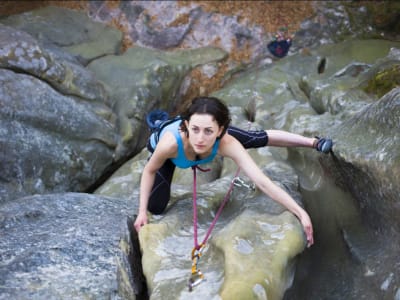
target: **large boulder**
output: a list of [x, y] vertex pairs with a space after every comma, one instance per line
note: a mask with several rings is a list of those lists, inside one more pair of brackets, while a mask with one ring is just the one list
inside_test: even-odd
[[[256, 114], [251, 128], [278, 128], [309, 136], [320, 135], [334, 137], [333, 153], [325, 156], [308, 149], [278, 149], [266, 148], [249, 151], [264, 172], [284, 188], [309, 211], [314, 225], [316, 245], [302, 254], [305, 242], [299, 221], [266, 196], [243, 187], [236, 187], [215, 228], [198, 265], [208, 279], [190, 293], [187, 289], [193, 236], [191, 171], [176, 171], [170, 205], [165, 215], [150, 217], [151, 222], [136, 237], [131, 217], [138, 209], [140, 175], [149, 153], [141, 152], [149, 131], [145, 129], [144, 114], [155, 107], [170, 110], [179, 109], [180, 96], [191, 68], [212, 62], [202, 70], [213, 76], [218, 61], [225, 59], [226, 53], [216, 48], [204, 47], [187, 51], [167, 52], [136, 47], [123, 54], [117, 53], [121, 35], [112, 33], [109, 42], [91, 40], [90, 26], [78, 25], [86, 16], [62, 9], [45, 19], [51, 9], [6, 19], [8, 26], [1, 26], [0, 121], [1, 188], [0, 225], [5, 238], [0, 241], [2, 297], [27, 299], [58, 298], [60, 290], [69, 298], [132, 298], [146, 296], [143, 273], [151, 298], [204, 297], [277, 299], [366, 298], [396, 299], [400, 296], [397, 250], [399, 240], [398, 203], [398, 104], [399, 92], [393, 79], [399, 64], [398, 50], [389, 48], [399, 47], [399, 43], [379, 40], [355, 40], [313, 49], [314, 44], [334, 41], [333, 37], [356, 35], [342, 5], [330, 4], [321, 8], [316, 17], [328, 16], [325, 26], [310, 22], [304, 26], [303, 36], [296, 35], [290, 57], [240, 73], [223, 88], [213, 94], [229, 103], [235, 125], [249, 129], [245, 115], [254, 109]], [[207, 46], [220, 36], [226, 50], [245, 48], [249, 40], [255, 53], [267, 42], [255, 26], [249, 32], [237, 19], [191, 9], [187, 23], [176, 26], [176, 11], [163, 9], [177, 3], [171, 2], [161, 6], [154, 2], [133, 3], [121, 2], [119, 6], [132, 15], [138, 40], [147, 45], [166, 47], [180, 43], [184, 46]], [[203, 237], [230, 183], [236, 168], [230, 160], [218, 159], [213, 174], [204, 174], [204, 181], [199, 182], [199, 235]], [[140, 152], [94, 194], [43, 194], [66, 190], [84, 190], [113, 163], [119, 163]], [[92, 2], [88, 6], [97, 10], [99, 17], [107, 13], [105, 2]], [[161, 13], [165, 22], [161, 30], [146, 17]], [[141, 256], [138, 238], [143, 256], [143, 267], [137, 264]], [[360, 26], [361, 32], [370, 34], [368, 26]], [[20, 199], [15, 198], [32, 193], [42, 194]], [[213, 34], [198, 32], [205, 28], [213, 30]], [[292, 56], [304, 45], [311, 47]], [[365, 10], [359, 9], [359, 16], [366, 16]], [[64, 22], [63, 13], [73, 21]], [[65, 37], [56, 33], [65, 30]], [[80, 32], [76, 36], [68, 30]]]
[[[38, 195], [21, 198], [6, 205], [0, 205], [0, 227], [2, 234], [0, 256], [1, 260], [0, 273], [0, 281], [1, 287], [0, 299], [19, 299], [23, 300], [34, 299], [121, 299], [119, 294], [124, 294], [123, 289], [118, 292], [122, 276], [117, 276], [117, 269], [128, 261], [121, 250], [123, 246], [123, 237], [127, 230], [127, 216], [132, 214], [132, 207], [126, 199], [120, 198], [101, 197], [82, 193], [69, 193], [65, 194]], [[142, 287], [138, 286], [134, 291], [139, 294]], [[138, 277], [134, 282], [139, 283], [142, 279]]]
[[[4, 201], [28, 194], [69, 191], [87, 191], [105, 174], [119, 166], [120, 162], [139, 152], [143, 147], [149, 134], [145, 120], [145, 114], [155, 108], [162, 108], [170, 112], [175, 110], [181, 99], [179, 92], [183, 80], [190, 70], [199, 65], [224, 59], [227, 53], [215, 48], [208, 48], [182, 51], [174, 53], [164, 53], [141, 48], [134, 48], [121, 55], [106, 56], [93, 61], [86, 68], [76, 57], [82, 50], [71, 51], [50, 43], [56, 43], [53, 31], [43, 31], [38, 39], [25, 32], [0, 24], [0, 61], [1, 73], [0, 104], [1, 126], [0, 141], [2, 145], [1, 166], [5, 171], [1, 177], [0, 201]], [[19, 28], [25, 29], [30, 27], [22, 20], [14, 16], [7, 22]], [[17, 26], [10, 20], [18, 19]], [[51, 20], [55, 22], [50, 9]], [[72, 12], [66, 9], [66, 16]], [[26, 22], [35, 22], [28, 18]]]
[[84, 12], [53, 6], [47, 6], [42, 8], [33, 10], [28, 12], [9, 16], [0, 20], [0, 23], [28, 33], [43, 43], [51, 47], [57, 46], [66, 52], [71, 53], [85, 63], [99, 57], [110, 54], [116, 54], [121, 52], [122, 44], [122, 32], [112, 27], [102, 23], [91, 20]]
[[[117, 142], [114, 124], [102, 116], [101, 112], [105, 111], [106, 107], [89, 105], [71, 96], [65, 96], [59, 93], [46, 83], [32, 76], [1, 69], [0, 74], [0, 102], [1, 106], [0, 137], [1, 152], [0, 163], [2, 169], [0, 198], [1, 202], [29, 194], [42, 194], [51, 192], [74, 191], [81, 191], [87, 188], [103, 173], [105, 168], [113, 161], [113, 155]], [[99, 107], [100, 112], [96, 111]]]
[[181, 87], [184, 80], [191, 70], [197, 66], [222, 60], [226, 57], [226, 53], [220, 49], [212, 47], [207, 47], [199, 49], [190, 49], [171, 52], [166, 52], [138, 47], [129, 48], [123, 55], [111, 55], [95, 60], [89, 64], [88, 68], [96, 74], [97, 78], [103, 82], [110, 96], [114, 110], [118, 117], [118, 126], [121, 142], [116, 151], [116, 159], [126, 156], [132, 156], [140, 151], [145, 145], [149, 132], [145, 120], [146, 114], [154, 109], [162, 109], [168, 112], [176, 112], [181, 104]]
[[2, 187], [0, 197], [1, 201], [13, 199], [29, 194], [40, 194], [61, 191], [83, 191], [93, 184], [113, 160], [114, 150], [118, 143], [114, 114], [107, 104], [107, 95], [103, 85], [94, 77], [93, 73], [72, 60], [66, 60], [44, 47], [28, 34], [0, 24], [1, 47], [0, 56], [0, 104], [1, 126], [0, 141], [2, 150], [0, 163], [2, 170], [1, 183]]
[[[300, 222], [282, 207], [258, 191], [254, 191], [243, 185], [235, 186], [232, 194], [214, 228], [198, 265], [207, 280], [189, 292], [188, 281], [191, 276], [191, 253], [193, 246], [192, 191], [192, 171], [177, 169], [173, 183], [170, 203], [165, 214], [158, 216], [150, 216], [150, 223], [141, 229], [139, 236], [143, 273], [146, 279], [148, 292], [151, 299], [176, 299], [177, 297], [198, 299], [219, 296], [224, 299], [257, 297], [262, 298], [280, 299], [291, 284], [295, 258], [305, 248], [305, 239]], [[198, 182], [198, 220], [199, 244], [203, 239], [231, 184], [232, 174], [230, 170], [234, 167], [229, 160], [220, 160], [224, 169], [220, 172], [226, 175], [216, 180], [206, 180], [214, 178], [214, 174], [203, 173], [203, 183]], [[125, 165], [96, 192], [99, 196], [121, 197], [124, 195], [132, 199], [134, 210], [138, 209], [139, 187], [140, 177], [148, 155], [145, 151]], [[256, 159], [260, 165], [265, 166], [264, 171], [279, 185], [286, 190], [301, 204], [301, 198], [297, 191], [297, 178], [290, 166], [282, 162], [276, 162], [269, 151], [251, 151], [251, 155]], [[125, 253], [138, 253], [131, 243]], [[250, 184], [245, 175], [239, 174], [244, 184]], [[137, 273], [130, 267], [125, 273]], [[211, 166], [218, 168], [218, 163]], [[243, 272], [250, 275], [243, 277]]]

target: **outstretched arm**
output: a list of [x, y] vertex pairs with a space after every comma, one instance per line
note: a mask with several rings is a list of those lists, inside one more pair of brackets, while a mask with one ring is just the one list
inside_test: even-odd
[[311, 138], [305, 137], [301, 135], [280, 130], [266, 130], [268, 137], [268, 146], [287, 147], [303, 147], [314, 148], [318, 140], [315, 138]]
[[307, 212], [299, 205], [296, 202], [289, 194], [273, 182], [264, 174], [241, 144], [236, 139], [229, 135], [225, 135], [221, 140], [220, 149], [220, 154], [232, 158], [236, 163], [257, 186], [260, 190], [279, 203], [283, 205], [299, 219], [304, 229], [307, 239], [307, 247], [311, 246], [314, 242], [313, 237], [313, 230], [311, 220]]
[[304, 147], [313, 148], [320, 152], [327, 154], [332, 151], [333, 143], [332, 139], [326, 138], [318, 138], [320, 137], [313, 138], [305, 137], [301, 135], [280, 130], [266, 130], [268, 138], [268, 146], [287, 147]]

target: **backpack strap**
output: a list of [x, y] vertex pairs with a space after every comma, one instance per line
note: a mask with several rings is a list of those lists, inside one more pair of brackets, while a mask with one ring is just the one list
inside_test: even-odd
[[172, 118], [169, 118], [169, 114], [165, 111], [161, 110], [154, 110], [147, 114], [146, 119], [146, 121], [152, 133], [150, 138], [151, 138], [154, 143], [154, 147], [158, 143], [160, 136], [160, 134], [165, 127], [176, 121], [181, 120], [182, 120], [181, 116], [177, 116]]
[[161, 133], [164, 128], [173, 123], [179, 120], [182, 120], [181, 116], [177, 116], [164, 121], [160, 122], [158, 126], [155, 130], [154, 132], [155, 134], [155, 140], [156, 144], [158, 143], [160, 136]]

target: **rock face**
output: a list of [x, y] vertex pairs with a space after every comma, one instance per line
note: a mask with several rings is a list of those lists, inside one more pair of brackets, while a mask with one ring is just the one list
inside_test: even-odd
[[[308, 298], [316, 299], [327, 290], [340, 286], [341, 292], [351, 288], [351, 298], [387, 296], [395, 295], [397, 278], [395, 251], [392, 245], [396, 245], [399, 237], [397, 232], [396, 201], [390, 200], [398, 190], [397, 183], [381, 182], [396, 177], [398, 164], [393, 162], [397, 162], [398, 132], [398, 92], [395, 88], [382, 99], [364, 92], [365, 83], [376, 75], [380, 65], [390, 69], [399, 62], [394, 49], [390, 50], [390, 43], [371, 40], [349, 42], [319, 49], [308, 57], [300, 56], [277, 63], [264, 70], [247, 73], [214, 94], [229, 103], [235, 125], [246, 128], [243, 99], [256, 98], [257, 111], [253, 127], [281, 128], [307, 135], [319, 134], [332, 136], [336, 142], [333, 154], [318, 156], [314, 151], [295, 149], [287, 151], [269, 148], [262, 151], [250, 151], [252, 155], [267, 174], [290, 191], [296, 199], [297, 179], [289, 166], [278, 162], [288, 160], [293, 164], [299, 176], [300, 187], [307, 197], [318, 195], [319, 202], [304, 202], [313, 217], [318, 242], [311, 251], [314, 260], [323, 259], [313, 278], [321, 284], [321, 288], [314, 288], [319, 294], [301, 292], [294, 287], [286, 294], [287, 299]], [[178, 170], [175, 178], [170, 209], [164, 216], [153, 219], [139, 236], [143, 254], [143, 267], [151, 297], [168, 299], [172, 287], [174, 296], [199, 298], [210, 297], [215, 293], [227, 299], [239, 294], [244, 298], [253, 297], [281, 299], [291, 282], [291, 260], [304, 246], [298, 224], [286, 220], [280, 209], [262, 196], [238, 188], [216, 228], [199, 265], [208, 280], [189, 293], [186, 286], [190, 273], [190, 251], [193, 237], [191, 213], [191, 172]], [[198, 188], [201, 205], [200, 237], [204, 236], [236, 168], [228, 162], [224, 161], [220, 179], [211, 183], [205, 183]], [[146, 156], [145, 152], [99, 189], [98, 193], [111, 196], [124, 195], [125, 188], [138, 184]], [[362, 45], [364, 50], [360, 72], [354, 72], [353, 56], [343, 55]], [[318, 75], [316, 68], [322, 55], [328, 57], [329, 65], [323, 75]], [[352, 197], [343, 192], [327, 188], [328, 177], [346, 192], [350, 183]], [[382, 54], [377, 46], [386, 48], [387, 57], [376, 60]], [[284, 251], [290, 249], [282, 259], [273, 255]], [[348, 264], [340, 270], [336, 265], [344, 261]], [[332, 271], [342, 275], [337, 279], [331, 278]], [[389, 285], [384, 290], [379, 288], [382, 281]], [[138, 197], [138, 190], [132, 189], [133, 198]], [[250, 274], [249, 268], [256, 275], [243, 277], [243, 273]], [[372, 258], [386, 253], [378, 262]], [[367, 281], [363, 280], [365, 270], [369, 270]], [[359, 166], [368, 171], [352, 170]], [[261, 248], [263, 254], [252, 256]], [[316, 113], [317, 104], [322, 113]], [[383, 200], [377, 195], [387, 195]], [[251, 85], [252, 90], [242, 88]], [[378, 174], [374, 180], [370, 174]], [[270, 278], [269, 274], [281, 274]], [[279, 277], [279, 285], [273, 283]], [[282, 88], [281, 82], [289, 83]], [[343, 277], [349, 280], [342, 284]], [[394, 137], [387, 140], [383, 136]], [[383, 143], [375, 143], [376, 138]], [[296, 280], [304, 279], [297, 275]], [[336, 53], [338, 47], [343, 50]], [[305, 289], [302, 283], [299, 289]]]
[[28, 33], [36, 39], [48, 46], [57, 47], [68, 53], [75, 55], [81, 60], [86, 61], [90, 61], [101, 56], [120, 53], [122, 45], [122, 33], [118, 30], [104, 24], [96, 22], [91, 22], [87, 17], [85, 13], [72, 10], [67, 10], [59, 7], [49, 6], [21, 14], [9, 16], [1, 21], [4, 24]]
[[[244, 187], [235, 189], [234, 195], [224, 210], [198, 263], [198, 267], [205, 276], [206, 281], [196, 287], [190, 292], [188, 288], [188, 281], [191, 276], [191, 263], [190, 254], [194, 246], [193, 240], [192, 197], [191, 188], [175, 189], [174, 197], [167, 213], [160, 218], [155, 219], [140, 232], [139, 236], [143, 254], [142, 261], [150, 295], [152, 299], [192, 298], [197, 299], [219, 296], [223, 299], [230, 299], [236, 297], [243, 299], [255, 297], [278, 299], [282, 297], [286, 289], [290, 284], [294, 257], [304, 249], [305, 243], [301, 227], [296, 218], [269, 199]], [[202, 184], [198, 189], [197, 198], [199, 203], [198, 212], [198, 243], [202, 242], [229, 186], [231, 176], [229, 175], [214, 182]], [[283, 166], [268, 164], [268, 155], [260, 155], [259, 160], [274, 180], [284, 185], [293, 194], [292, 187], [296, 186], [296, 176], [289, 177], [290, 169], [286, 169], [286, 175], [282, 170]], [[299, 195], [294, 194], [295, 199], [299, 199]], [[274, 174], [275, 169], [281, 175]], [[248, 274], [245, 278], [242, 274]], [[171, 296], [171, 288], [174, 292]]]
[[[376, 102], [363, 109], [352, 118], [342, 123], [338, 129], [340, 139], [344, 141], [349, 148], [344, 155], [338, 146], [337, 160], [331, 160], [337, 164], [335, 169], [338, 173], [334, 176], [344, 189], [348, 189], [360, 202], [359, 204], [366, 222], [378, 233], [397, 234], [400, 229], [400, 223], [395, 220], [399, 212], [398, 199], [398, 192], [400, 188], [400, 154], [398, 150], [400, 135], [397, 129], [400, 121], [400, 88], [395, 88]], [[347, 170], [343, 172], [345, 164]]]
[[116, 272], [116, 264], [119, 253], [118, 247], [120, 238], [126, 228], [126, 217], [132, 213], [131, 207], [125, 199], [109, 198], [80, 193], [65, 193], [59, 194], [30, 196], [26, 198], [21, 198], [1, 208], [1, 214], [0, 227], [2, 232], [1, 245], [1, 267], [0, 267], [2, 291], [0, 299], [58, 299], [62, 298], [77, 299], [87, 298], [92, 299], [118, 298], [118, 288]]
[[123, 55], [115, 56], [108, 56], [94, 61], [88, 66], [106, 86], [113, 103], [114, 110], [118, 117], [118, 126], [121, 142], [116, 151], [116, 159], [123, 157], [131, 153], [133, 149], [143, 149], [149, 131], [144, 128], [145, 123], [144, 114], [156, 108], [170, 112], [177, 110], [177, 104], [180, 99], [179, 91], [185, 77], [191, 69], [197, 66], [225, 59], [226, 53], [218, 48], [203, 48], [164, 53], [158, 50], [152, 50], [138, 47], [127, 50]]
[[113, 152], [118, 143], [114, 113], [107, 105], [105, 89], [92, 73], [75, 62], [66, 60], [42, 46], [28, 34], [0, 25], [1, 44], [0, 75], [1, 132], [0, 137], [2, 156], [1, 162], [2, 174], [0, 198], [2, 202], [12, 197], [16, 198], [28, 194], [69, 191], [82, 191], [89, 187], [113, 160]]
[[[76, 40], [76, 35], [56, 35], [53, 22], [58, 18], [61, 26], [69, 22], [74, 24], [69, 30], [74, 31], [76, 11], [45, 8], [33, 14], [35, 18], [28, 18], [26, 23], [18, 17], [10, 17], [2, 22], [24, 29], [39, 37], [35, 39], [32, 35], [0, 24], [1, 48], [0, 54], [1, 80], [0, 97], [2, 130], [0, 137], [2, 155], [1, 166], [4, 171], [0, 181], [0, 202], [30, 194], [69, 191], [85, 192], [105, 173], [143, 148], [149, 133], [144, 120], [145, 114], [157, 107], [172, 111], [178, 103], [180, 86], [186, 74], [195, 66], [222, 59], [227, 55], [221, 49], [207, 48], [182, 51], [178, 53], [164, 53], [136, 48], [122, 55], [112, 55], [92, 61], [88, 67], [84, 66], [75, 52], [84, 43], [86, 48], [95, 46], [86, 40]], [[98, 33], [102, 39], [101, 43], [114, 43], [115, 37]], [[99, 31], [94, 22], [85, 17], [87, 30]], [[68, 36], [71, 44], [77, 45], [74, 49], [57, 47], [66, 44]], [[105, 50], [97, 55], [102, 57], [107, 54]], [[92, 33], [88, 34], [88, 39], [93, 40]], [[51, 18], [46, 23], [46, 16], [50, 14]], [[56, 43], [57, 36], [63, 40]], [[47, 28], [39, 34], [40, 28]]]
[[[344, 6], [332, 7], [324, 2], [317, 14], [326, 22], [319, 27], [315, 20], [307, 20], [298, 34], [289, 57], [276, 61], [262, 54], [261, 33], [251, 26], [229, 26], [235, 18], [212, 14], [190, 7], [187, 23], [158, 29], [146, 17], [144, 6], [124, 2], [118, 7], [137, 21], [132, 33], [144, 45], [162, 48], [197, 45], [195, 49], [168, 51], [137, 47], [121, 52], [122, 34], [75, 11], [51, 7], [0, 19], [0, 271], [1, 299], [148, 299], [220, 299], [323, 299], [331, 296], [337, 299], [398, 299], [400, 276], [398, 265], [400, 168], [399, 147], [399, 89], [396, 85], [396, 72], [400, 63], [400, 42], [371, 39], [339, 41], [342, 36], [368, 36], [369, 28], [361, 25], [367, 14], [359, 9], [357, 23], [353, 28]], [[200, 28], [213, 29], [213, 37], [251, 39], [255, 56], [261, 55], [260, 65], [252, 64], [248, 69], [234, 65], [226, 70], [225, 85], [213, 93], [229, 105], [234, 125], [248, 129], [247, 111], [253, 107], [256, 113], [250, 127], [282, 129], [308, 136], [331, 136], [335, 142], [332, 154], [323, 155], [309, 149], [267, 148], [248, 151], [266, 174], [309, 211], [314, 225], [316, 245], [303, 253], [305, 243], [301, 225], [296, 218], [266, 196], [243, 186], [236, 186], [208, 242], [198, 265], [206, 279], [190, 293], [186, 285], [190, 276], [193, 236], [191, 170], [176, 170], [170, 204], [164, 216], [150, 216], [151, 222], [136, 236], [131, 223], [138, 208], [140, 176], [149, 154], [144, 148], [149, 132], [144, 121], [146, 113], [157, 107], [173, 112], [181, 109], [181, 99], [193, 70], [204, 72], [212, 77], [231, 49], [211, 46], [211, 37], [197, 40], [192, 45], [189, 37], [206, 37]], [[200, 174], [198, 190], [199, 240], [204, 237], [237, 169], [228, 159], [219, 158], [211, 165], [213, 173]], [[109, 21], [108, 10], [101, 9], [107, 2], [90, 2], [90, 16]], [[92, 194], [82, 193], [118, 167], [117, 171]], [[393, 82], [381, 88], [382, 76]], [[166, 14], [168, 21], [175, 12], [169, 10]], [[339, 36], [334, 40], [333, 27]], [[149, 9], [157, 3], [146, 3]], [[336, 24], [334, 16], [341, 16]]]
[[[400, 159], [399, 154], [400, 88], [395, 88], [380, 99], [366, 107], [336, 128], [338, 138], [343, 141], [343, 145], [338, 145], [332, 159], [323, 161], [324, 168], [329, 169], [332, 177], [338, 186], [352, 195], [355, 200], [355, 206], [358, 213], [352, 221], [341, 222], [340, 226], [342, 238], [350, 253], [352, 260], [357, 262], [358, 268], [372, 272], [366, 279], [372, 286], [381, 283], [380, 289], [372, 289], [357, 281], [354, 284], [355, 290], [367, 289], [369, 294], [378, 297], [395, 297], [399, 292], [398, 284], [400, 276], [397, 270], [398, 260], [398, 246], [400, 242], [398, 214], [400, 209], [399, 202]], [[346, 151], [342, 148], [346, 144]]]

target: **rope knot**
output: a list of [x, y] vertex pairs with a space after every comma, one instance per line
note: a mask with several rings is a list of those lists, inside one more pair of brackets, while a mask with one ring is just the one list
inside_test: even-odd
[[207, 172], [211, 171], [211, 168], [202, 168], [198, 166], [200, 165], [194, 165], [196, 166], [192, 166], [192, 169], [195, 171], [197, 169], [203, 172]]

